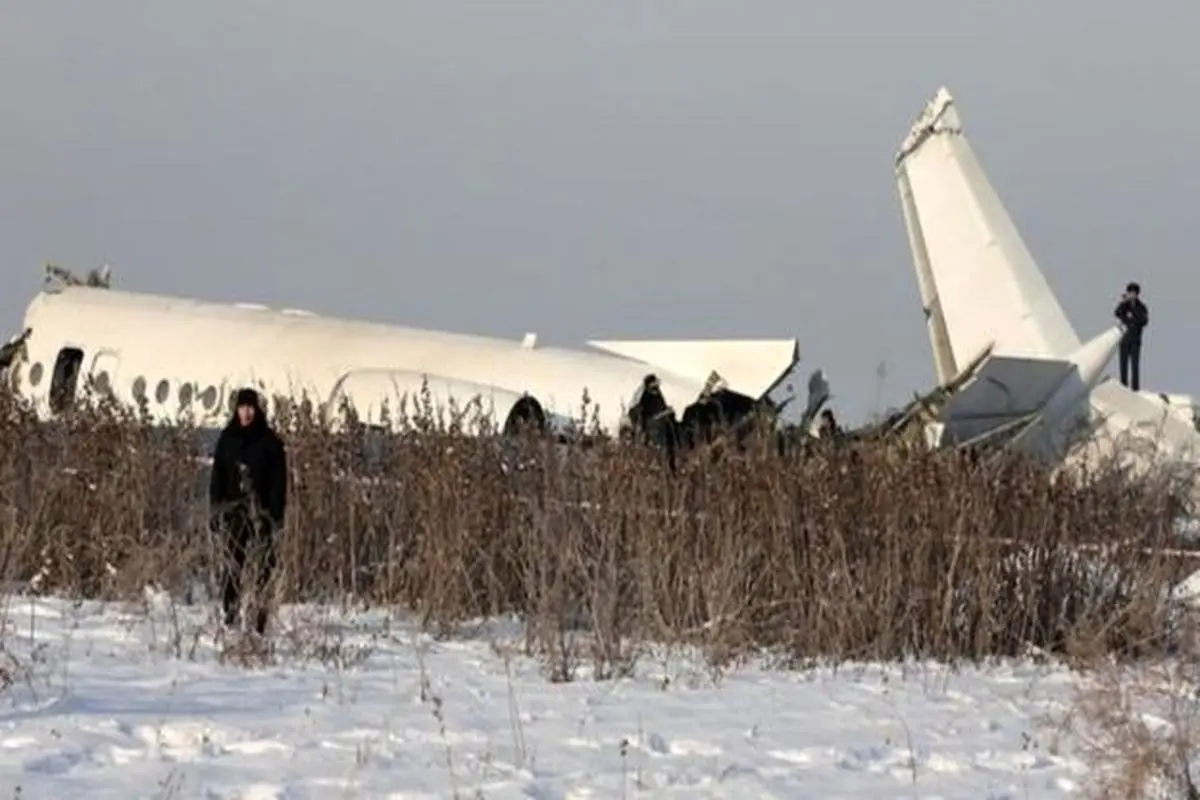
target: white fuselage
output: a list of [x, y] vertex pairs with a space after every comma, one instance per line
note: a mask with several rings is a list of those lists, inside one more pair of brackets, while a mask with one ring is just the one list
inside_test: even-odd
[[411, 413], [424, 380], [436, 405], [465, 405], [479, 395], [499, 427], [516, 402], [526, 395], [534, 398], [554, 425], [580, 417], [585, 389], [590, 402], [587, 423], [595, 419], [603, 430], [617, 431], [646, 374], [657, 374], [666, 400], [679, 412], [701, 394], [704, 381], [640, 361], [593, 351], [538, 347], [530, 343], [333, 318], [302, 312], [75, 286], [40, 292], [28, 306], [24, 325], [30, 332], [23, 361], [13, 366], [17, 392], [34, 402], [43, 417], [56, 414], [51, 391], [57, 369], [75, 364], [81, 388], [89, 375], [98, 389], [127, 405], [143, 405], [155, 421], [170, 422], [186, 415], [204, 427], [220, 426], [228, 419], [230, 396], [245, 385], [259, 389], [268, 403], [278, 397], [309, 400], [330, 415], [344, 398], [366, 422], [381, 423], [384, 402], [394, 416], [403, 396]]

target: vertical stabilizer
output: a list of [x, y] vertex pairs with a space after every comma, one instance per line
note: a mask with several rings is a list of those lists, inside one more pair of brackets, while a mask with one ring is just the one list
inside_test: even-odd
[[915, 206], [907, 175], [901, 170], [897, 176], [905, 225], [907, 230], [932, 352], [938, 384], [948, 384], [960, 371], [952, 349], [945, 320], [924, 241], [924, 235], [920, 226], [920, 218]]
[[1068, 358], [1081, 343], [1007, 212], [982, 169], [964, 133], [950, 93], [944, 87], [931, 99], [906, 137], [897, 158], [896, 178], [940, 381], [955, 373], [954, 365], [963, 363], [994, 341], [996, 352], [1038, 358]]

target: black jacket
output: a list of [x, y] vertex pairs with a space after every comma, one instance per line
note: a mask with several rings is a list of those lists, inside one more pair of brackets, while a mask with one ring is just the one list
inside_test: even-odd
[[1149, 314], [1147, 306], [1139, 299], [1135, 297], [1120, 301], [1115, 310], [1115, 315], [1125, 327], [1125, 338], [1130, 341], [1140, 341], [1143, 329], [1149, 324]]
[[240, 465], [245, 465], [251, 486], [255, 492], [259, 509], [276, 530], [283, 525], [287, 498], [287, 459], [284, 445], [280, 437], [270, 428], [255, 395], [256, 414], [250, 426], [243, 426], [239, 423], [236, 413], [221, 433], [214, 449], [209, 491], [210, 507], [214, 517], [234, 510], [249, 511], [248, 497], [244, 491]]

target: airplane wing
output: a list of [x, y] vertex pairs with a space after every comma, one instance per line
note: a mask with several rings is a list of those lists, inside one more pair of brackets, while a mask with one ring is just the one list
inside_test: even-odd
[[981, 166], [963, 131], [951, 94], [943, 87], [926, 107], [908, 133], [897, 156], [896, 179], [940, 382], [946, 382], [966, 360], [992, 342], [1000, 354], [1061, 359], [1080, 347], [1080, 341]]
[[[1200, 461], [1200, 433], [1194, 425], [1173, 411], [1167, 404], [1133, 391], [1110, 379], [1096, 386], [1090, 394], [1091, 412], [1101, 435], [1095, 438], [1102, 445], [1115, 446], [1119, 440], [1132, 435], [1140, 441], [1138, 447], [1121, 449], [1131, 451], [1134, 456], [1164, 458], [1189, 463]], [[1146, 448], [1153, 444], [1153, 452]]]
[[798, 342], [794, 339], [774, 340], [615, 340], [589, 341], [589, 345], [612, 354], [642, 362], [662, 370], [703, 383], [716, 371], [730, 390], [757, 399], [771, 390], [789, 373], [799, 360]]

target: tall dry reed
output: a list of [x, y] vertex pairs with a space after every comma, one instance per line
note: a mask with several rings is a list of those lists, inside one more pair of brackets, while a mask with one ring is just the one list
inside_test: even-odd
[[[576, 660], [585, 659], [601, 674], [617, 673], [634, 658], [633, 643], [649, 640], [700, 645], [718, 662], [769, 649], [788, 661], [919, 658], [953, 661], [1019, 655], [1031, 648], [1060, 653], [1133, 655], [1170, 647], [1167, 590], [1180, 574], [1180, 560], [1158, 551], [1171, 543], [1181, 504], [1163, 481], [1097, 480], [1084, 486], [1013, 457], [990, 463], [878, 441], [780, 452], [766, 435], [752, 435], [743, 448], [691, 452], [672, 474], [657, 450], [597, 438], [588, 446], [565, 447], [539, 438], [467, 437], [418, 413], [401, 433], [334, 432], [293, 406], [277, 420], [286, 438], [291, 466], [288, 518], [282, 541], [280, 589], [284, 601], [354, 601], [409, 608], [439, 631], [481, 617], [512, 613], [524, 619], [531, 648], [549, 657], [555, 673], [567, 679]], [[132, 598], [152, 583], [183, 597], [196, 581], [214, 582], [216, 551], [207, 527], [206, 466], [196, 459], [201, 436], [194, 428], [148, 426], [113, 408], [82, 408], [55, 425], [36, 424], [27, 406], [5, 394], [0, 397], [0, 576], [16, 589], [93, 598]]]

